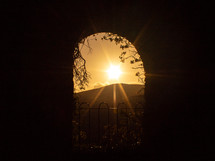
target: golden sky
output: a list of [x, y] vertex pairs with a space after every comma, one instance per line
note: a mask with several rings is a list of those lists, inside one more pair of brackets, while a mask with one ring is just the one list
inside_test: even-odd
[[[138, 82], [138, 77], [136, 76], [135, 75], [137, 71], [144, 71], [144, 69], [133, 69], [131, 68], [138, 65], [136, 64], [130, 64], [130, 60], [126, 60], [124, 63], [120, 62], [119, 56], [123, 50], [121, 49], [119, 43], [117, 46], [114, 41], [105, 40], [101, 40], [101, 39], [104, 35], [104, 33], [98, 33], [100, 34], [95, 34], [95, 36], [91, 35], [85, 39], [84, 44], [79, 44], [79, 49], [82, 55], [86, 61], [86, 67], [87, 71], [91, 74], [91, 78], [89, 81], [89, 86], [85, 89], [87, 90], [92, 89], [101, 85], [106, 85], [114, 83], [119, 83], [136, 84], [140, 84], [140, 82]], [[111, 79], [108, 75], [107, 70], [110, 69], [111, 65], [119, 66], [121, 70], [121, 74], [118, 79]], [[137, 50], [134, 48], [130, 49], [126, 49], [129, 50]], [[129, 54], [128, 50], [126, 54]]]

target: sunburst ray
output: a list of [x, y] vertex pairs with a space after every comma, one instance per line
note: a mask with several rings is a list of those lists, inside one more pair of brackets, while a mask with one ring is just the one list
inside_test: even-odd
[[132, 106], [128, 97], [122, 85], [123, 84], [118, 84], [123, 95], [125, 99], [126, 103], [131, 111], [133, 115], [134, 112]]
[[91, 101], [90, 106], [91, 108], [93, 106], [98, 98], [101, 94], [105, 87], [102, 87], [98, 92], [93, 100]]

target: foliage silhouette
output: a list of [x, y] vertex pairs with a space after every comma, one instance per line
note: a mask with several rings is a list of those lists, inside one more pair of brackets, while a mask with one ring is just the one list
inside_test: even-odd
[[[105, 123], [101, 120], [96, 120], [99, 118], [93, 118], [93, 114], [98, 114], [98, 108], [93, 108], [95, 111], [92, 110], [92, 107], [88, 107], [81, 109], [79, 105], [73, 113], [73, 119], [72, 124], [73, 128], [73, 132], [72, 136], [74, 145], [73, 144], [73, 148], [83, 151], [84, 150], [96, 150], [102, 151], [122, 149], [135, 148], [143, 144], [143, 138], [144, 134], [143, 125], [144, 111], [142, 106], [138, 107], [138, 106], [133, 107], [133, 110], [130, 110], [128, 107], [124, 108], [118, 108], [117, 113], [113, 113], [115, 118], [117, 116], [118, 119], [114, 121], [113, 116], [108, 115], [111, 113], [111, 109], [105, 113], [108, 117], [113, 119], [111, 122], [105, 122]], [[97, 128], [92, 128], [92, 124], [96, 124], [95, 127]], [[105, 117], [101, 112], [99, 115]], [[97, 136], [99, 132], [102, 136]], [[91, 112], [89, 113], [89, 108], [91, 108]], [[101, 125], [99, 129], [97, 125]], [[81, 122], [80, 116], [83, 120]], [[89, 122], [83, 121], [85, 119]], [[91, 119], [89, 120], [89, 114]]]

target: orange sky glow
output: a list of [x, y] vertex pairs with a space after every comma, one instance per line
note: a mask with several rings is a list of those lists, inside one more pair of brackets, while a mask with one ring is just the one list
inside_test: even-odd
[[[132, 69], [132, 67], [134, 67], [138, 64], [131, 64], [129, 60], [126, 60], [124, 63], [120, 62], [120, 58], [119, 57], [122, 51], [119, 44], [117, 46], [114, 41], [105, 40], [101, 40], [105, 33], [99, 33], [94, 36], [92, 35], [86, 38], [83, 44], [79, 44], [79, 49], [83, 57], [86, 61], [86, 68], [89, 73], [90, 73], [91, 77], [90, 81], [89, 79], [89, 84], [86, 90], [92, 89], [98, 87], [115, 83], [139, 84], [144, 84], [139, 82], [138, 83], [138, 78], [134, 75], [139, 71], [144, 72], [144, 69]], [[129, 48], [124, 50], [125, 52], [127, 49], [127, 54], [132, 53], [129, 51], [135, 51], [137, 50], [133, 47], [132, 49]]]

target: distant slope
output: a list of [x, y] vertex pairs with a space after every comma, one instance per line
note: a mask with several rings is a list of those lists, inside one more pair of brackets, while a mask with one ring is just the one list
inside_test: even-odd
[[[113, 107], [113, 102], [115, 96], [116, 99], [116, 105], [121, 102], [128, 102], [126, 101], [127, 97], [129, 101], [132, 105], [134, 105], [139, 102], [143, 104], [144, 102], [144, 98], [142, 97], [144, 94], [144, 87], [143, 85], [135, 84], [113, 84], [111, 85], [110, 85], [95, 89], [77, 93], [75, 95], [76, 98], [78, 98], [79, 103], [86, 102], [90, 104], [95, 107], [99, 107], [97, 106], [102, 102], [108, 103], [110, 107]], [[115, 93], [114, 95], [114, 91], [116, 91]]]

